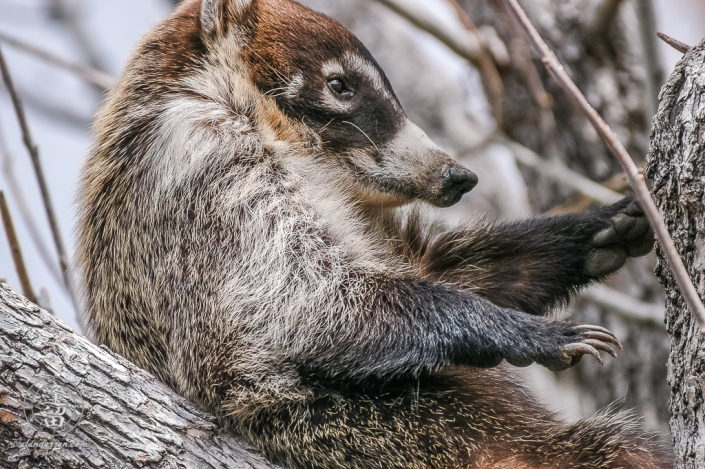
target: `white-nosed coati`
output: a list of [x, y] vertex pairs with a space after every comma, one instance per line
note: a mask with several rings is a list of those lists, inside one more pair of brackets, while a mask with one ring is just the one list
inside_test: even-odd
[[338, 22], [289, 0], [189, 0], [145, 38], [96, 120], [94, 148], [84, 167], [80, 185], [79, 258], [93, 338], [149, 370], [187, 398], [218, 415], [227, 426], [262, 449], [274, 461], [297, 468], [664, 468], [671, 464], [654, 444], [641, 438], [625, 417], [604, 414], [566, 427], [531, 399], [500, 362], [521, 366], [536, 362], [555, 371], [575, 365], [584, 354], [614, 353], [620, 342], [604, 328], [559, 322], [541, 317], [574, 291], [619, 269], [629, 257], [649, 252], [654, 239], [637, 204], [628, 200], [595, 212], [441, 231], [414, 211], [397, 208], [419, 201], [441, 207], [453, 205], [478, 182], [475, 174], [455, 163], [406, 117], [386, 77], [364, 46]]

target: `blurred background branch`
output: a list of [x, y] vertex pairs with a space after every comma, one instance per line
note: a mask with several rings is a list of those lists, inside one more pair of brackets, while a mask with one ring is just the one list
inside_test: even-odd
[[0, 49], [0, 70], [5, 87], [10, 96], [17, 119], [21, 129], [23, 142], [29, 154], [34, 170], [36, 181], [40, 190], [47, 220], [51, 230], [58, 258], [59, 265], [63, 281], [71, 299], [76, 323], [82, 327], [82, 316], [79, 301], [76, 293], [68, 251], [64, 242], [58, 220], [40, 159], [38, 146], [32, 136], [21, 99], [18, 93], [8, 66]]

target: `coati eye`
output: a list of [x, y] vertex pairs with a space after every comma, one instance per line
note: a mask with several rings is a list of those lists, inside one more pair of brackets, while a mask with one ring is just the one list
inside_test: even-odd
[[328, 86], [331, 91], [337, 96], [341, 98], [348, 99], [353, 96], [353, 91], [348, 88], [345, 83], [341, 78], [335, 78], [328, 80]]

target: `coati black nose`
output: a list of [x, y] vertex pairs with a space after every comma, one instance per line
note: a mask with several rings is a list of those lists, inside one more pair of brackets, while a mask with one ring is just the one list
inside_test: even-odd
[[460, 165], [454, 162], [444, 165], [442, 172], [442, 180], [440, 193], [437, 198], [434, 204], [440, 207], [447, 207], [459, 202], [463, 195], [473, 189], [478, 184], [478, 178], [476, 174]]
[[476, 174], [469, 170], [458, 164], [452, 164], [449, 170], [448, 177], [454, 186], [463, 191], [463, 194], [473, 189], [478, 184], [478, 178]]

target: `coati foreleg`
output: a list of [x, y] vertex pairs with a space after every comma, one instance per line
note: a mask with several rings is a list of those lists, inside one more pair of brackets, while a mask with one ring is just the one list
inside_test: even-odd
[[449, 282], [474, 292], [500, 306], [519, 309], [530, 314], [544, 314], [557, 304], [566, 300], [579, 288], [604, 278], [624, 265], [628, 257], [644, 256], [653, 246], [653, 233], [641, 209], [633, 199], [627, 198], [615, 204], [590, 212], [583, 212], [543, 218], [535, 218], [507, 224], [465, 227], [425, 237], [417, 231], [418, 223], [407, 223], [401, 230], [400, 235], [412, 259], [429, 278]]

